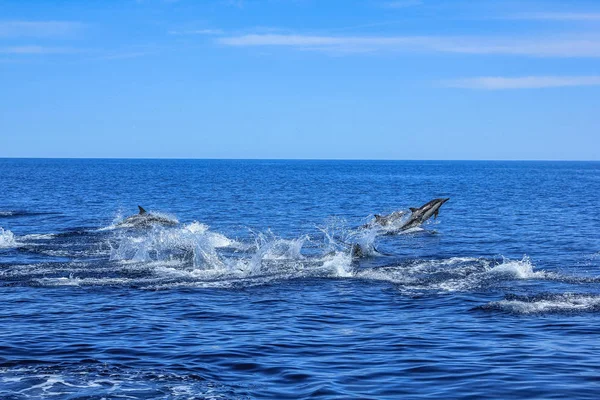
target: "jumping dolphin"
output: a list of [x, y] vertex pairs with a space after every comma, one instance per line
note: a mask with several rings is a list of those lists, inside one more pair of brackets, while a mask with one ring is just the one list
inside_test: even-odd
[[[450, 198], [439, 198], [430, 201], [419, 208], [409, 208], [411, 215], [405, 220], [406, 211], [395, 211], [388, 215], [383, 215], [375, 214], [374, 219], [361, 227], [369, 229], [378, 227], [385, 228], [383, 234], [391, 234], [404, 231], [421, 225], [431, 217], [437, 218], [440, 207]], [[358, 243], [348, 244], [352, 258], [363, 258], [374, 252], [381, 254], [373, 245], [365, 247]]]
[[122, 227], [149, 227], [155, 225], [170, 226], [174, 226], [179, 223], [177, 220], [160, 215], [152, 213], [148, 213], [144, 208], [138, 205], [139, 210], [139, 214], [130, 216], [124, 219], [124, 220], [117, 224], [117, 226]]
[[436, 218], [439, 212], [439, 208], [450, 198], [440, 198], [432, 200], [419, 208], [410, 208], [411, 214], [408, 219], [399, 226], [395, 224], [400, 222], [407, 213], [403, 211], [396, 211], [388, 215], [383, 215], [375, 214], [374, 220], [363, 226], [365, 228], [371, 228], [377, 226], [388, 228], [398, 228], [394, 230], [401, 231], [406, 230], [420, 225], [432, 216]]
[[407, 222], [404, 223], [400, 228], [400, 230], [406, 230], [420, 225], [430, 218], [432, 216], [434, 216], [434, 219], [437, 218], [439, 212], [439, 208], [446, 202], [450, 199], [448, 198], [439, 198], [430, 201], [424, 205], [418, 208], [410, 208], [411, 214]]

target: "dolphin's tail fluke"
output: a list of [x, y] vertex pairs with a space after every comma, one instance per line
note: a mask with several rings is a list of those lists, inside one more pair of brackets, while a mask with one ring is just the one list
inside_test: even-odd
[[138, 205], [139, 210], [139, 214], [142, 215], [146, 214], [147, 213], [145, 209], [142, 207]]

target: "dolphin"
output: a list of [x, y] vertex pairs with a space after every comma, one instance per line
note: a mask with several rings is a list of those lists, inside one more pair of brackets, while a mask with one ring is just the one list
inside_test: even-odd
[[403, 231], [420, 225], [432, 216], [436, 218], [439, 212], [439, 208], [450, 198], [440, 198], [432, 200], [419, 208], [409, 208], [411, 213], [407, 220], [403, 222], [402, 221], [406, 214], [406, 211], [395, 211], [387, 215], [374, 214], [374, 219], [365, 225], [363, 225], [363, 228], [371, 228], [376, 227], [391, 228], [395, 231]]
[[[375, 214], [373, 220], [361, 227], [364, 228], [377, 228], [375, 227], [386, 228], [383, 234], [392, 234], [410, 229], [419, 226], [433, 216], [437, 218], [440, 207], [450, 198], [439, 198], [432, 200], [420, 207], [416, 208], [410, 207], [411, 215], [403, 222], [406, 211], [395, 211], [388, 215], [383, 215]], [[352, 244], [348, 244], [352, 258], [362, 258], [367, 256], [372, 251], [379, 253], [375, 247], [365, 248], [357, 243]]]
[[139, 214], [133, 215], [126, 218], [116, 225], [119, 227], [149, 227], [155, 225], [170, 226], [174, 226], [180, 223], [176, 220], [165, 216], [147, 212], [144, 208], [138, 205], [139, 210]]
[[401, 231], [416, 227], [422, 224], [432, 216], [434, 216], [434, 219], [437, 218], [439, 212], [439, 208], [446, 202], [450, 199], [448, 198], [439, 198], [432, 200], [422, 206], [418, 208], [409, 208], [411, 214], [409, 218], [400, 228]]

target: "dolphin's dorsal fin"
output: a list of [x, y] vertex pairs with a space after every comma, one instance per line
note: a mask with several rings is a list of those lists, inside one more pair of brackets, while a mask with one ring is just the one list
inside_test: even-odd
[[147, 213], [145, 209], [142, 207], [138, 205], [139, 211], [139, 215], [143, 215]]
[[374, 217], [376, 221], [378, 221], [382, 219], [382, 216], [378, 214], [375, 214]]
[[419, 209], [417, 208], [411, 207], [408, 209], [412, 212], [415, 212]]

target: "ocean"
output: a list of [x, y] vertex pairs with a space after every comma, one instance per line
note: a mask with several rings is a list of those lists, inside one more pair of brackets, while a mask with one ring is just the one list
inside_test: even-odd
[[[190, 160], [47, 159], [0, 159], [0, 399], [274, 399], [549, 398], [598, 399], [600, 393], [600, 162]], [[390, 230], [367, 226], [375, 215], [418, 207], [435, 198], [451, 198], [439, 209], [439, 216], [409, 230]], [[127, 226], [122, 219], [138, 213], [138, 206], [176, 222], [176, 226]], [[364, 251], [363, 257], [353, 257], [351, 249], [357, 243]]]

